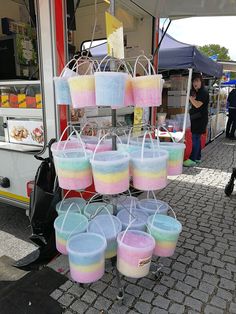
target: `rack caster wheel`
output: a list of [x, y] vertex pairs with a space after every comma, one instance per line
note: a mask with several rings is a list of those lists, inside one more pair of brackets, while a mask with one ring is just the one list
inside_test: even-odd
[[117, 296], [117, 301], [121, 304], [122, 304], [124, 297], [124, 289], [122, 288], [120, 288]]
[[234, 189], [234, 183], [230, 182], [226, 185], [224, 192], [225, 190], [225, 194], [228, 196], [230, 196], [232, 193]]

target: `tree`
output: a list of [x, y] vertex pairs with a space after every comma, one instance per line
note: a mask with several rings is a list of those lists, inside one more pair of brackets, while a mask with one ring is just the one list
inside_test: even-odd
[[226, 48], [217, 44], [208, 44], [210, 45], [206, 45], [198, 47], [199, 50], [204, 54], [209, 57], [215, 55], [217, 55], [217, 59], [223, 61], [230, 61], [229, 50]]

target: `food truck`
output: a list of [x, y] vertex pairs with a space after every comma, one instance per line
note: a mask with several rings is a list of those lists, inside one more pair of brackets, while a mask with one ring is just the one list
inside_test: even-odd
[[[156, 50], [159, 41], [158, 34], [160, 17], [166, 17], [172, 19], [193, 16], [236, 15], [236, 8], [232, 1], [183, 1], [179, 2], [165, 1], [117, 0], [83, 0], [79, 1], [47, 0], [26, 1], [0, 0], [0, 16], [1, 20], [0, 37], [0, 177], [0, 201], [28, 209], [30, 191], [32, 190], [34, 177], [40, 162], [33, 158], [35, 154], [46, 155], [46, 146], [50, 139], [58, 138], [69, 122], [73, 121], [73, 113], [67, 105], [56, 105], [53, 78], [59, 76], [67, 61], [87, 47], [98, 46], [106, 37], [105, 12], [109, 11], [113, 14], [123, 23], [124, 35], [124, 50], [125, 58], [130, 58], [142, 54], [149, 56]], [[83, 118], [95, 120], [99, 123], [111, 118], [111, 109], [98, 109], [97, 111], [87, 112]], [[118, 109], [116, 114], [123, 121], [125, 116], [133, 113], [132, 108]], [[156, 112], [154, 107], [151, 113], [151, 123], [156, 124]], [[157, 67], [157, 54], [153, 62]]]

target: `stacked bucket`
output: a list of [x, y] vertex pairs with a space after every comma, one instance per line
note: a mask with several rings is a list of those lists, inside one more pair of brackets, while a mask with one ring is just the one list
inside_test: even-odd
[[[131, 180], [135, 189], [146, 191], [162, 189], [167, 185], [167, 176], [181, 174], [184, 147], [175, 143], [168, 145], [154, 144], [151, 139], [147, 142], [147, 131], [141, 141], [134, 144], [127, 137], [124, 143], [119, 138], [118, 151], [112, 151], [111, 139], [94, 137], [84, 138], [73, 128], [76, 138], [72, 141], [71, 134], [65, 142], [61, 139], [53, 145], [52, 150], [60, 188], [68, 190], [84, 190], [94, 182], [96, 192], [116, 200], [116, 206], [118, 213], [113, 213], [113, 206], [104, 202], [93, 202], [87, 203], [81, 198], [74, 198], [64, 199], [57, 206], [58, 216], [54, 223], [57, 250], [63, 254], [68, 255], [72, 279], [80, 283], [90, 283], [98, 280], [103, 276], [105, 267], [105, 260], [117, 256], [117, 268], [123, 275], [134, 278], [140, 278], [148, 274], [153, 256], [171, 256], [174, 252], [182, 226], [176, 219], [167, 215], [169, 208], [168, 204], [155, 199], [139, 200], [131, 196], [125, 196], [123, 200], [115, 197], [129, 189]], [[73, 108], [96, 107], [105, 107], [120, 108], [130, 105], [142, 107], [161, 106], [162, 76], [155, 73], [149, 61], [149, 68], [144, 76], [136, 77], [136, 71], [140, 58], [136, 60], [133, 76], [129, 73], [106, 71], [106, 64], [102, 72], [102, 67], [89, 58], [74, 60], [72, 69], [64, 69], [62, 75], [54, 80], [57, 104], [72, 104]], [[84, 72], [79, 71], [83, 66]]]

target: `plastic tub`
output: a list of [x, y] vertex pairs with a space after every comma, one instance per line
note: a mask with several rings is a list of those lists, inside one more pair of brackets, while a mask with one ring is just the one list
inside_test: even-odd
[[56, 77], [53, 79], [54, 81], [55, 94], [56, 100], [56, 104], [61, 105], [71, 105], [72, 102], [71, 99], [70, 91], [68, 83], [68, 78], [62, 77]]
[[138, 202], [139, 201], [137, 197], [126, 195], [121, 195], [117, 197], [112, 199], [113, 204], [116, 205], [117, 209], [117, 211], [119, 211], [126, 208], [127, 209], [129, 210], [131, 207], [135, 209], [136, 209]]
[[161, 142], [160, 144], [160, 148], [163, 149], [167, 150], [169, 154], [168, 161], [167, 166], [168, 164], [168, 168], [167, 172], [169, 176], [173, 176], [182, 174], [183, 168], [183, 163], [185, 147], [186, 147], [185, 144], [181, 143], [173, 143], [175, 142], [167, 143], [163, 143]]
[[105, 268], [105, 259], [106, 239], [102, 236], [98, 234], [90, 233], [80, 233], [82, 234], [75, 235], [70, 238], [67, 244], [67, 248], [69, 257], [70, 273], [73, 280], [80, 283], [90, 283], [94, 282], [98, 280], [103, 276]]
[[122, 225], [122, 231], [123, 229], [124, 231], [135, 216], [135, 221], [132, 223], [131, 228], [133, 230], [137, 230], [146, 231], [146, 225], [148, 217], [148, 215], [144, 212], [140, 210], [131, 210], [130, 212], [125, 209], [123, 209], [118, 212], [117, 217], [121, 221]]
[[69, 238], [72, 234], [84, 232], [86, 231], [88, 224], [88, 220], [84, 215], [76, 213], [66, 213], [68, 214], [63, 214], [59, 216], [55, 219], [54, 224], [56, 239], [56, 247], [59, 252], [65, 255], [67, 254], [67, 252], [66, 245]]
[[108, 211], [112, 216], [113, 212], [113, 207], [111, 204], [107, 204], [103, 202], [93, 202], [95, 203], [90, 203], [85, 206], [84, 211], [84, 215], [89, 219], [93, 218], [94, 215], [108, 214]]
[[158, 74], [154, 75], [149, 75], [145, 76], [133, 77], [132, 82], [133, 93], [134, 101], [135, 106], [140, 107], [147, 107], [160, 106], [162, 102], [162, 82], [161, 84], [162, 75]]
[[73, 204], [70, 209], [70, 212], [80, 213], [79, 212], [83, 213], [83, 210], [86, 204], [86, 202], [83, 198], [79, 197], [72, 197], [61, 201], [56, 204], [56, 210], [58, 214], [58, 215], [65, 214], [66, 210], [67, 211], [71, 204]]
[[91, 161], [94, 181], [96, 191], [101, 194], [109, 194], [107, 195], [118, 194], [124, 192], [129, 189], [129, 154], [116, 151], [111, 151], [109, 152], [102, 152], [95, 154], [94, 158], [89, 161]]
[[154, 238], [156, 243], [155, 246], [154, 255], [162, 257], [169, 257], [173, 255], [174, 254], [178, 239], [179, 235], [180, 234], [182, 230], [182, 226], [180, 222], [176, 219], [173, 218], [169, 216], [162, 215], [156, 214], [158, 215], [153, 215], [148, 217], [148, 225], [150, 232], [150, 233]]
[[160, 200], [150, 199], [143, 199], [138, 202], [137, 207], [138, 209], [142, 210], [149, 215], [153, 215], [156, 213], [166, 215], [168, 211], [169, 207], [169, 206], [167, 203]]
[[91, 166], [89, 161], [89, 157], [91, 157], [91, 152], [86, 150], [86, 152], [82, 149], [75, 151], [64, 151], [59, 154], [54, 155], [54, 160], [56, 171], [58, 176], [59, 186], [64, 189], [71, 190], [84, 189], [88, 187], [92, 184], [92, 175]]
[[94, 220], [89, 222], [88, 227], [88, 232], [98, 233], [99, 234], [105, 236], [105, 237], [107, 241], [107, 246], [106, 250], [105, 255], [106, 258], [110, 258], [116, 256], [117, 252], [117, 241], [116, 239], [118, 234], [122, 229], [122, 225], [119, 219], [116, 217], [112, 215], [99, 215], [92, 219]]
[[131, 171], [133, 179], [133, 186], [137, 189], [146, 191], [162, 189], [167, 185], [167, 169], [168, 151], [159, 149], [158, 150], [154, 149], [155, 150], [149, 149], [144, 149], [143, 153], [142, 155], [142, 150], [130, 153], [131, 165]]
[[69, 89], [70, 87], [71, 99], [73, 107], [73, 108], [96, 107], [95, 92], [95, 80], [94, 75], [78, 75], [80, 76], [73, 77], [68, 79]]
[[[146, 276], [149, 272], [151, 261], [152, 256], [155, 245], [155, 241], [152, 236], [142, 231], [134, 230], [130, 230], [126, 231], [120, 232], [117, 238], [118, 243], [117, 260], [117, 268], [121, 274], [128, 277], [135, 278], [140, 278]], [[125, 232], [125, 236], [123, 236]]]
[[124, 107], [125, 91], [125, 86], [128, 75], [127, 73], [117, 72], [96, 72], [95, 75], [96, 98], [96, 105], [104, 107], [105, 106], [119, 107]]

